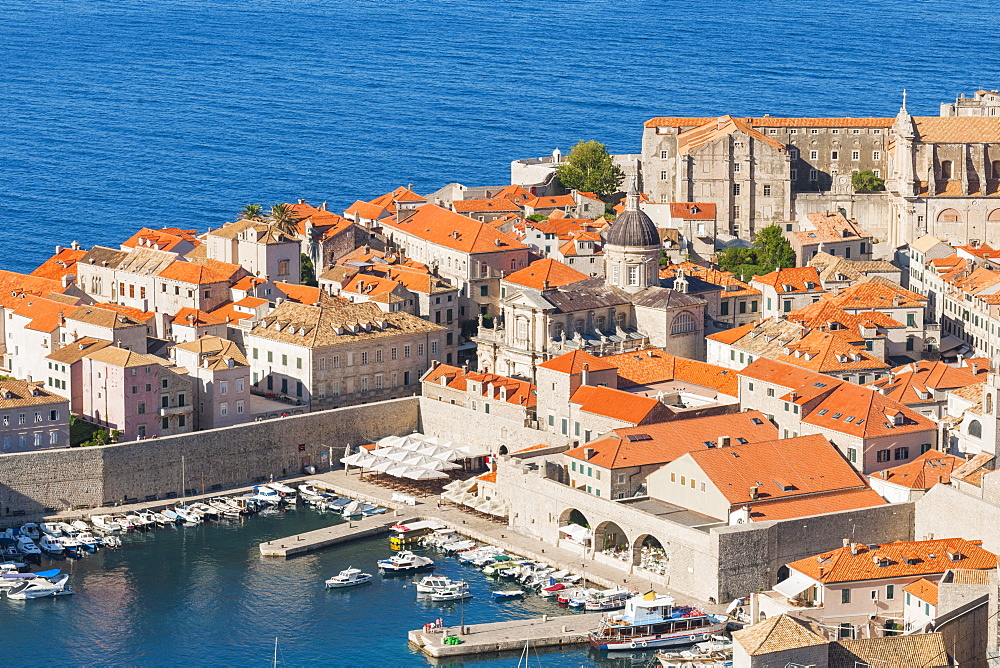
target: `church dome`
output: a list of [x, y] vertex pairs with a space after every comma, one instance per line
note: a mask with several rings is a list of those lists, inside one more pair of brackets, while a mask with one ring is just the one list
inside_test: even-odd
[[639, 194], [633, 178], [625, 199], [625, 207], [622, 213], [615, 219], [607, 233], [606, 244], [623, 247], [641, 247], [660, 246], [661, 242], [656, 227], [648, 215], [639, 209]]

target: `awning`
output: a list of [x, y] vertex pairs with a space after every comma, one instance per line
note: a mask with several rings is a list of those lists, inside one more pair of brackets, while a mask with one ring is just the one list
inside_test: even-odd
[[567, 535], [576, 542], [580, 542], [591, 539], [593, 535], [591, 531], [585, 527], [577, 524], [569, 524], [560, 528], [560, 532]]
[[774, 586], [775, 591], [789, 598], [794, 598], [816, 584], [815, 580], [797, 571], [790, 569], [790, 576], [786, 579]]
[[943, 338], [938, 346], [939, 352], [943, 354], [966, 344], [965, 342], [954, 336], [948, 335]]

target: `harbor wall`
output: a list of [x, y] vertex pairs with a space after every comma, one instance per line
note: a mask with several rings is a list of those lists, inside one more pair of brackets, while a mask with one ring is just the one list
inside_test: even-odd
[[347, 445], [356, 446], [385, 436], [410, 434], [419, 428], [419, 402], [416, 396], [376, 403], [348, 407], [187, 434], [99, 447], [57, 449], [0, 455], [0, 516], [25, 515], [83, 507], [93, 507], [130, 501], [161, 499], [181, 494], [183, 485], [191, 495], [253, 484], [272, 475], [276, 478], [300, 473], [306, 465], [314, 465], [319, 470], [329, 470], [331, 449], [334, 462], [339, 462]]
[[485, 447], [495, 454], [500, 454], [502, 447], [506, 447], [508, 453], [512, 453], [524, 448], [541, 444], [560, 446], [570, 444], [572, 439], [556, 433], [538, 430], [527, 427], [521, 422], [424, 397], [420, 397], [421, 431], [430, 436], [436, 436], [465, 444], [480, 445]]

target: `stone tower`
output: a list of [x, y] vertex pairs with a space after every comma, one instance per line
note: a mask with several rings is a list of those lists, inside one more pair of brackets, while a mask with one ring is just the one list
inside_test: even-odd
[[637, 293], [651, 286], [659, 284], [659, 263], [661, 244], [657, 230], [648, 215], [639, 209], [639, 196], [633, 177], [626, 197], [624, 210], [611, 225], [606, 236], [604, 249], [605, 255], [605, 284], [616, 286], [629, 293]]

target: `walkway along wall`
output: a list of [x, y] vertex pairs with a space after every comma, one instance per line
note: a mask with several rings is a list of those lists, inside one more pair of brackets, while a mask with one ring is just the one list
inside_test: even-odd
[[[841, 547], [845, 538], [865, 543], [880, 543], [912, 539], [913, 503], [898, 504], [791, 520], [752, 523], [744, 525], [696, 528], [632, 507], [628, 504], [607, 500], [543, 477], [540, 472], [515, 461], [504, 461], [498, 469], [497, 492], [509, 506], [511, 528], [537, 537], [543, 542], [566, 547], [568, 542], [560, 536], [560, 528], [570, 523], [570, 516], [583, 517], [594, 532], [593, 544], [597, 549], [586, 554], [581, 547], [581, 560], [591, 559], [619, 567], [630, 582], [658, 584], [705, 601], [712, 599], [722, 602], [772, 587], [777, 581], [778, 569], [788, 562]], [[637, 570], [639, 551], [648, 536], [654, 538], [667, 553], [668, 563], [666, 574], [658, 575]], [[600, 554], [605, 535], [615, 531], [625, 535], [634, 555], [630, 563]]]
[[337, 463], [347, 445], [356, 446], [385, 436], [410, 434], [419, 427], [419, 403], [416, 397], [394, 400], [263, 421], [233, 427], [102, 447], [75, 448], [0, 455], [0, 516], [56, 511], [76, 507], [95, 507], [111, 503], [180, 494], [183, 486], [193, 494], [246, 485], [263, 478], [299, 473], [308, 464], [327, 469], [331, 447]]

